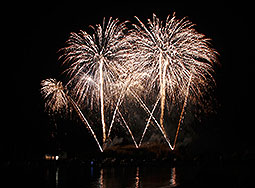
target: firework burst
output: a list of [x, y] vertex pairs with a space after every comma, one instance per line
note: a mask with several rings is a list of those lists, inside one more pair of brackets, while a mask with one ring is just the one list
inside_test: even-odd
[[67, 43], [67, 47], [62, 49], [63, 54], [61, 57], [64, 59], [63, 64], [68, 64], [67, 72], [70, 78], [67, 84], [67, 86], [75, 96], [78, 103], [82, 106], [86, 100], [92, 106], [101, 104], [100, 105], [102, 129], [103, 131], [103, 144], [106, 139], [106, 126], [104, 114], [105, 106], [111, 105], [113, 102], [112, 98], [116, 95], [116, 91], [118, 91], [119, 87], [116, 82], [123, 73], [122, 63], [127, 55], [126, 51], [128, 45], [127, 44], [125, 38], [124, 30], [126, 30], [125, 22], [119, 23], [118, 19], [113, 20], [111, 17], [107, 24], [104, 18], [102, 26], [98, 24], [94, 27], [90, 26], [93, 30], [93, 34], [91, 35], [84, 31], [80, 31], [79, 33], [72, 33]]
[[101, 152], [103, 152], [102, 148], [97, 139], [96, 135], [85, 117], [78, 106], [72, 98], [66, 94], [65, 90], [61, 81], [57, 81], [56, 79], [50, 79], [52, 78], [44, 80], [41, 82], [42, 89], [41, 87], [41, 92], [43, 96], [44, 99], [46, 100], [45, 105], [45, 109], [54, 114], [62, 112], [65, 108], [65, 112], [68, 113], [69, 105], [70, 103], [72, 107], [73, 107], [84, 124], [91, 133], [93, 136]]
[[41, 83], [42, 88], [41, 89], [41, 93], [45, 101], [45, 109], [51, 114], [60, 113], [64, 110], [67, 110], [68, 108], [68, 100], [64, 91], [64, 86], [63, 88], [62, 82], [59, 81], [59, 82], [55, 79], [50, 79], [52, 78], [44, 80]]
[[[136, 29], [132, 34], [135, 47], [136, 47], [138, 55], [136, 55], [139, 59], [137, 64], [139, 67], [140, 72], [146, 72], [148, 76], [146, 82], [140, 83], [150, 90], [148, 93], [158, 91], [160, 98], [160, 107], [161, 111], [160, 118], [160, 125], [165, 135], [164, 124], [164, 119], [165, 103], [167, 99], [172, 105], [176, 103], [184, 103], [181, 101], [187, 101], [187, 97], [186, 93], [187, 87], [189, 88], [188, 97], [193, 99], [193, 101], [199, 102], [200, 97], [206, 92], [208, 83], [213, 81], [213, 66], [217, 61], [217, 52], [210, 47], [209, 39], [202, 34], [198, 33], [194, 28], [194, 24], [185, 18], [180, 20], [175, 17], [174, 13], [172, 17], [168, 16], [165, 22], [161, 21], [153, 14], [152, 20], [148, 19], [148, 26], [146, 27], [144, 23], [137, 18], [139, 25], [134, 25]], [[153, 108], [157, 105], [157, 101]]]

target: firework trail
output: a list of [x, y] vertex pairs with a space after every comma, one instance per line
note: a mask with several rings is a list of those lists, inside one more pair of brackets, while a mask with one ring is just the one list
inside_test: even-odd
[[119, 89], [119, 86], [115, 84], [121, 74], [123, 76], [123, 69], [122, 65], [127, 55], [126, 50], [128, 46], [126, 40], [124, 32], [127, 29], [125, 25], [126, 22], [119, 23], [118, 19], [113, 20], [110, 18], [107, 24], [104, 18], [102, 26], [99, 24], [94, 27], [90, 26], [94, 31], [92, 35], [91, 35], [84, 31], [80, 31], [80, 33], [72, 33], [67, 43], [67, 47], [62, 49], [63, 55], [60, 57], [64, 59], [63, 64], [68, 66], [66, 71], [70, 78], [67, 84], [67, 86], [75, 96], [80, 106], [84, 105], [85, 100], [90, 101], [91, 106], [100, 104], [101, 120], [103, 135], [103, 143], [105, 143], [106, 137], [106, 126], [104, 113], [105, 109], [105, 106], [110, 106], [116, 93]]
[[153, 114], [160, 99], [159, 97], [155, 104], [153, 108], [151, 113], [149, 113], [150, 115], [150, 117], [149, 117], [144, 130], [141, 138], [139, 144], [139, 148], [141, 146], [142, 142], [148, 127], [149, 127], [151, 119], [153, 116]]
[[[173, 13], [172, 17], [168, 16], [165, 22], [161, 21], [153, 13], [153, 20], [148, 19], [148, 27], [145, 26], [142, 21], [135, 17], [139, 23], [140, 26], [134, 24], [135, 29], [132, 34], [135, 42], [134, 44], [139, 57], [139, 63], [138, 65], [141, 72], [145, 72], [149, 75], [147, 82], [141, 83], [148, 89], [148, 93], [158, 91], [160, 96], [160, 107], [161, 111], [160, 118], [160, 125], [165, 137], [166, 135], [164, 128], [164, 121], [165, 101], [169, 100], [171, 104], [180, 103], [186, 98], [185, 86], [190, 85], [189, 97], [193, 97], [194, 101], [198, 100], [207, 90], [206, 86], [213, 78], [213, 66], [217, 61], [217, 52], [210, 47], [209, 39], [202, 34], [198, 33], [193, 27], [195, 25], [185, 18], [178, 20]], [[188, 81], [192, 74], [192, 81]]]
[[183, 115], [185, 108], [186, 107], [189, 93], [190, 84], [192, 79], [192, 75], [191, 74], [189, 81], [186, 92], [186, 94], [183, 105], [181, 113], [179, 120], [177, 129], [174, 142], [173, 146], [173, 150], [175, 148], [178, 136], [181, 123], [181, 122], [183, 119]]
[[[164, 137], [165, 141], [166, 141], [170, 148], [171, 149], [173, 150], [173, 148], [169, 140], [161, 127], [158, 123], [154, 116], [153, 115], [149, 110], [148, 108], [140, 98], [138, 95], [133, 92], [132, 93], [133, 95], [143, 108], [150, 116], [151, 117], [152, 117], [159, 129]], [[142, 142], [142, 138], [139, 144], [139, 148], [141, 144], [140, 143]], [[146, 131], [144, 131], [143, 134], [144, 135]], [[145, 129], [147, 130], [146, 126]]]
[[113, 115], [111, 123], [109, 129], [107, 137], [107, 140], [110, 136], [110, 135], [112, 128], [113, 125], [115, 120], [117, 110], [120, 114], [119, 109], [119, 107], [121, 104], [123, 100], [121, 99], [123, 99], [123, 95], [121, 94], [116, 105]]
[[69, 95], [68, 97], [70, 100], [72, 104], [79, 116], [82, 121], [86, 126], [87, 124], [87, 127], [92, 134], [101, 152], [103, 152], [103, 150], [96, 136], [96, 135], [93, 130], [89, 124], [87, 120], [84, 116], [80, 109], [74, 101]]
[[103, 143], [105, 142], [106, 138], [106, 128], [104, 114], [104, 91], [103, 87], [104, 89], [103, 85], [104, 81], [103, 76], [103, 61], [101, 58], [99, 67], [100, 71], [100, 96], [101, 112], [101, 119], [103, 134]]
[[[159, 70], [160, 86], [161, 103], [161, 108], [160, 123], [162, 130], [163, 128], [164, 134], [165, 132], [164, 127], [163, 122], [164, 124], [164, 113], [165, 103], [166, 95], [166, 91], [165, 86], [166, 88], [166, 84], [165, 81], [166, 83], [165, 76], [166, 72], [165, 72], [167, 65], [163, 64], [162, 55], [160, 52], [159, 61]], [[164, 66], [164, 71], [163, 69]]]
[[[128, 72], [121, 76], [121, 79], [118, 80], [118, 83], [116, 83], [121, 89], [117, 103], [115, 107], [115, 108], [112, 119], [109, 129], [108, 133], [107, 138], [109, 138], [112, 128], [112, 127], [114, 123], [117, 111], [123, 117], [119, 110], [119, 108], [123, 101], [124, 96], [125, 96], [129, 95], [130, 91], [129, 92], [130, 88], [137, 87], [138, 82], [134, 80], [133, 76], [134, 75], [130, 73], [130, 69], [129, 68], [125, 68], [125, 70]], [[128, 62], [130, 62], [129, 61], [125, 61]], [[130, 60], [130, 58], [128, 59]]]
[[[129, 95], [130, 91], [133, 96], [131, 89], [131, 88], [136, 87], [138, 86], [138, 82], [134, 80], [133, 75], [133, 74], [126, 73], [125, 75], [122, 75], [122, 79], [120, 79], [118, 85], [119, 83], [120, 88], [122, 88], [120, 93], [119, 98], [115, 107], [112, 120], [110, 126], [107, 137], [107, 139], [109, 138], [115, 118], [117, 112], [118, 112], [128, 131], [136, 147], [137, 149], [138, 147], [138, 146], [134, 138], [133, 134], [124, 118], [119, 109], [119, 108], [123, 101], [124, 96]], [[125, 69], [129, 71], [131, 70], [129, 69]]]
[[123, 99], [122, 101], [124, 95], [122, 93], [119, 98], [116, 106], [114, 112], [110, 126], [107, 136], [107, 139], [109, 139], [113, 125], [115, 120], [116, 115], [117, 111], [120, 116], [122, 120], [125, 125], [125, 126], [129, 133], [131, 137], [133, 142], [134, 142], [135, 147], [138, 148], [137, 144], [134, 138], [133, 134], [128, 125], [122, 114], [119, 109], [119, 107], [123, 101]]
[[62, 110], [65, 109], [66, 114], [68, 110], [68, 106], [69, 102], [70, 102], [80, 118], [84, 124], [92, 134], [101, 152], [103, 152], [102, 148], [99, 143], [95, 133], [94, 132], [87, 120], [82, 113], [80, 109], [73, 99], [68, 95], [65, 92], [65, 91], [61, 81], [57, 82], [56, 79], [46, 79], [41, 82], [41, 93], [44, 99], [46, 100], [45, 105], [45, 109], [49, 111], [51, 113], [61, 113]]
[[[122, 116], [122, 114], [119, 112], [120, 116], [123, 122], [123, 121], [133, 141], [136, 148], [138, 148], [138, 146], [134, 138], [134, 136], [133, 136], [132, 132], [129, 127], [128, 124], [126, 122], [123, 116]], [[119, 110], [118, 110], [119, 111]]]

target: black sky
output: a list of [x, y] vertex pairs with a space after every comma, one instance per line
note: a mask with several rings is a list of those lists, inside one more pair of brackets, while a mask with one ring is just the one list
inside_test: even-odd
[[[7, 67], [11, 71], [5, 82], [4, 99], [8, 104], [5, 108], [4, 118], [8, 121], [2, 121], [3, 130], [1, 134], [3, 139], [2, 143], [8, 157], [12, 159], [25, 159], [40, 155], [48, 148], [47, 139], [49, 124], [49, 118], [43, 111], [43, 102], [39, 92], [41, 79], [50, 78], [62, 79], [60, 74], [62, 70], [58, 58], [57, 51], [64, 46], [70, 32], [77, 32], [81, 29], [89, 31], [89, 25], [101, 24], [103, 17], [117, 17], [122, 21], [126, 20], [135, 21], [133, 16], [137, 16], [144, 22], [154, 13], [160, 18], [164, 20], [168, 14], [175, 12], [178, 19], [187, 16], [196, 26], [197, 30], [212, 39], [213, 46], [220, 54], [219, 58], [221, 65], [217, 67], [216, 82], [217, 82], [216, 95], [219, 105], [218, 111], [211, 124], [206, 127], [203, 133], [201, 142], [206, 143], [204, 147], [215, 148], [215, 144], [220, 145], [220, 150], [227, 150], [243, 152], [248, 151], [254, 151], [252, 142], [253, 134], [251, 130], [253, 121], [254, 87], [253, 77], [254, 73], [253, 64], [248, 52], [250, 38], [247, 6], [212, 1], [203, 5], [191, 1], [187, 4], [183, 2], [167, 1], [162, 2], [158, 1], [148, 1], [144, 4], [130, 1], [116, 3], [109, 1], [103, 3], [99, 1], [76, 3], [72, 1], [64, 3], [52, 4], [36, 3], [32, 5], [27, 3], [16, 7], [14, 12], [15, 18], [10, 21], [12, 38], [11, 49], [17, 53], [11, 53]], [[73, 142], [77, 144], [78, 140]]]

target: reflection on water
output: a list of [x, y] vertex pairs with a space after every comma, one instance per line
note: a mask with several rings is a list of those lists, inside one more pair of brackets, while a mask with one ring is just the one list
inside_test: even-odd
[[40, 164], [30, 165], [10, 166], [5, 169], [5, 174], [8, 177], [3, 179], [12, 187], [11, 185], [16, 182], [23, 186], [18, 187], [55, 188], [65, 188], [69, 187], [73, 188], [77, 187], [84, 188], [117, 188], [121, 187], [134, 188], [160, 187], [164, 188], [171, 187], [249, 187], [249, 185], [254, 185], [254, 169], [250, 163], [221, 164], [193, 165], [180, 165], [175, 167], [166, 165], [168, 164], [153, 166], [144, 166], [100, 168], [92, 165], [91, 166], [85, 165], [65, 163], [42, 163]]
[[140, 185], [139, 172], [139, 167], [137, 167], [136, 177], [136, 181], [135, 188], [138, 188]]
[[103, 188], [104, 186], [104, 175], [103, 174], [104, 170], [102, 168], [100, 171], [100, 176], [98, 184], [100, 188]]
[[176, 177], [176, 169], [174, 166], [172, 169], [171, 167], [171, 172], [170, 181], [170, 185], [177, 186]]
[[[54, 168], [46, 169], [45, 178], [46, 182], [47, 182], [45, 187], [54, 187], [58, 188], [73, 187], [79, 187], [102, 188], [127, 187], [131, 188], [154, 187], [176, 187], [178, 184], [178, 170], [176, 170], [176, 167], [113, 167], [109, 168], [87, 167], [73, 167], [59, 166]], [[54, 173], [52, 172], [54, 169]]]
[[58, 183], [59, 177], [58, 173], [59, 175], [59, 167], [57, 167], [56, 170], [56, 188], [58, 188]]

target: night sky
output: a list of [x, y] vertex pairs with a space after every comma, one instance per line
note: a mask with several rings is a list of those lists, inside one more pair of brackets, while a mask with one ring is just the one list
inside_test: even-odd
[[[253, 140], [255, 134], [252, 130], [254, 123], [254, 77], [254, 62], [249, 57], [250, 40], [253, 31], [249, 31], [248, 12], [247, 6], [236, 4], [210, 2], [205, 5], [200, 4], [169, 1], [163, 3], [149, 1], [145, 4], [128, 1], [120, 3], [94, 1], [87, 3], [75, 3], [69, 0], [69, 3], [49, 4], [37, 3], [33, 5], [24, 4], [16, 6], [14, 20], [10, 20], [11, 30], [11, 39], [10, 55], [6, 63], [7, 67], [1, 74], [8, 74], [4, 79], [4, 97], [2, 101], [4, 110], [1, 126], [1, 143], [8, 160], [18, 160], [39, 158], [49, 150], [49, 128], [55, 126], [44, 111], [43, 101], [40, 92], [40, 81], [47, 78], [53, 78], [62, 79], [61, 73], [62, 71], [58, 57], [57, 51], [63, 47], [71, 32], [77, 32], [81, 29], [88, 31], [90, 25], [101, 24], [104, 17], [118, 18], [122, 21], [127, 20], [135, 22], [134, 16], [138, 16], [143, 22], [152, 17], [153, 12], [163, 21], [168, 14], [175, 12], [178, 19], [187, 16], [195, 25], [197, 30], [212, 39], [213, 46], [220, 54], [219, 58], [221, 65], [216, 67], [216, 81], [215, 96], [218, 102], [217, 113], [209, 118], [206, 125], [200, 127], [200, 138], [198, 142], [201, 151], [207, 151], [233, 153], [254, 152]], [[76, 122], [67, 121], [69, 126], [74, 127], [69, 134], [68, 139], [73, 141], [68, 144], [75, 149], [90, 148], [89, 143], [94, 141], [87, 141], [88, 134], [85, 129], [80, 129]]]

